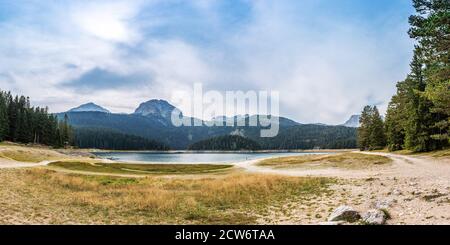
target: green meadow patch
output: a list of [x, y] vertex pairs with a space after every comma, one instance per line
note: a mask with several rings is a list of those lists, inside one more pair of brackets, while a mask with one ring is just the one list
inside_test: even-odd
[[69, 170], [100, 173], [123, 174], [135, 174], [139, 175], [146, 174], [198, 174], [218, 172], [228, 170], [232, 168], [232, 165], [197, 164], [138, 164], [116, 163], [94, 163], [82, 162], [60, 161], [49, 164], [49, 166], [63, 168]]

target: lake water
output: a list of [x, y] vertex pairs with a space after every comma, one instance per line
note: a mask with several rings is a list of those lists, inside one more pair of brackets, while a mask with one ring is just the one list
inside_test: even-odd
[[116, 161], [133, 162], [162, 163], [168, 163], [166, 164], [175, 163], [183, 164], [194, 163], [229, 163], [273, 157], [279, 157], [296, 156], [316, 154], [328, 154], [323, 152], [297, 152], [267, 153], [165, 153], [143, 152], [99, 152], [94, 154], [99, 157], [107, 159], [111, 159]]

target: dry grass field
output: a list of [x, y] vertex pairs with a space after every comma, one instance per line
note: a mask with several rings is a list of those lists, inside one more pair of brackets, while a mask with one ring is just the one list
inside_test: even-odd
[[48, 160], [53, 160], [68, 159], [69, 157], [68, 155], [60, 153], [47, 147], [38, 147], [26, 146], [10, 143], [0, 143], [0, 158], [16, 161], [22, 162], [26, 162], [35, 163]]
[[134, 174], [138, 175], [159, 174], [194, 174], [217, 173], [225, 172], [233, 167], [233, 165], [215, 164], [139, 164], [117, 163], [105, 163], [92, 161], [88, 162], [84, 161], [83, 162], [77, 161], [59, 161], [57, 162], [53, 162], [48, 165], [50, 167], [55, 167], [60, 169], [71, 170], [79, 172], [101, 173], [122, 174]]
[[257, 165], [262, 166], [280, 168], [299, 167], [316, 168], [329, 168], [360, 169], [368, 168], [376, 166], [389, 164], [392, 160], [390, 158], [383, 156], [362, 154], [358, 153], [339, 153], [341, 154], [325, 155], [313, 155], [277, 158], [267, 159], [262, 161]]
[[334, 180], [323, 178], [311, 178], [289, 177], [266, 175], [234, 174], [218, 177], [193, 178], [193, 179], [150, 176], [143, 178], [129, 178], [102, 176], [76, 175], [49, 170], [32, 168], [34, 169], [6, 169], [0, 171], [0, 178], [2, 185], [0, 192], [1, 199], [0, 208], [0, 223], [5, 224], [168, 224], [248, 224], [256, 222], [257, 217], [264, 215], [270, 206], [280, 205], [305, 198], [309, 199], [314, 196], [320, 196], [328, 193], [327, 187]]

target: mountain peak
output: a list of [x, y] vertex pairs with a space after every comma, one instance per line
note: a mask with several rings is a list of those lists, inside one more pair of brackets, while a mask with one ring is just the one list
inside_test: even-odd
[[343, 124], [341, 125], [343, 126], [356, 128], [359, 127], [359, 121], [360, 115], [353, 115]]
[[69, 112], [96, 112], [111, 113], [110, 111], [94, 103], [90, 102], [79, 106], [68, 111]]
[[135, 114], [139, 114], [143, 116], [160, 116], [166, 119], [170, 120], [171, 118], [172, 112], [175, 110], [179, 110], [174, 106], [172, 105], [168, 102], [164, 100], [153, 99], [146, 102], [140, 104], [138, 108], [135, 110]]

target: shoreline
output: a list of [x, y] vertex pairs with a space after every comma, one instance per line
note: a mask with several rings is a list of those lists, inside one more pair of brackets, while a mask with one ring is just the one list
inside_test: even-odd
[[204, 151], [184, 150], [170, 150], [166, 151], [150, 150], [114, 150], [92, 149], [73, 149], [73, 151], [88, 152], [93, 154], [98, 153], [138, 153], [161, 154], [247, 154], [245, 153], [252, 154], [279, 153], [331, 153], [348, 152], [352, 152], [358, 149], [321, 149], [313, 150], [315, 149], [303, 150], [266, 150], [250, 151], [246, 150], [240, 151], [222, 151], [208, 150]]
[[[175, 164], [180, 164], [191, 165], [202, 164], [219, 165], [223, 164], [237, 166], [244, 163], [249, 162], [257, 162], [276, 158], [289, 157], [285, 155], [277, 156], [276, 155], [257, 158], [251, 159], [240, 159], [232, 161], [218, 161], [202, 162], [198, 161], [194, 162], [176, 162], [168, 161], [164, 162], [150, 161], [143, 161], [125, 160], [109, 158], [102, 157], [93, 153], [100, 161], [101, 159], [103, 162], [112, 163], [137, 164], [144, 164], [142, 165], [151, 164], [168, 164], [166, 165]], [[180, 153], [176, 152], [172, 153], [136, 152], [101, 152], [106, 154], [109, 153], [119, 153], [128, 154], [132, 153], [165, 154], [266, 154], [281, 153], [279, 154], [288, 153], [305, 153], [305, 155], [313, 154], [318, 155], [327, 155], [340, 153], [336, 151], [335, 152], [325, 151], [321, 152], [317, 151], [303, 151], [301, 152], [257, 152], [259, 153], [251, 152], [213, 152], [215, 153], [208, 152], [196, 153], [198, 152]]]

